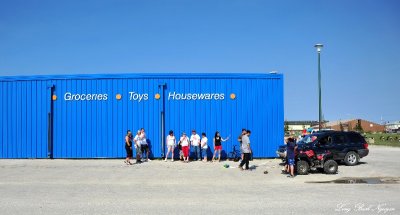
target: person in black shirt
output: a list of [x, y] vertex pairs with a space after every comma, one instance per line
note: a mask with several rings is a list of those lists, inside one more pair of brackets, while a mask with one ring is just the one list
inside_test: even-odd
[[214, 152], [213, 156], [212, 161], [214, 161], [216, 157], [216, 154], [218, 154], [218, 163], [220, 160], [222, 148], [222, 142], [226, 141], [230, 138], [228, 137], [225, 139], [224, 139], [221, 137], [219, 132], [217, 130], [216, 132], [213, 140], [214, 146]]
[[125, 147], [127, 155], [125, 160], [124, 163], [128, 165], [132, 165], [133, 164], [129, 161], [131, 160], [133, 156], [132, 143], [132, 134], [130, 130], [128, 130], [126, 135], [125, 138]]

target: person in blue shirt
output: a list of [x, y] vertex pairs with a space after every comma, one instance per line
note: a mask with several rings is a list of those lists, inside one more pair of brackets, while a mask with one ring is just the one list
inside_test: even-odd
[[287, 156], [288, 168], [288, 172], [291, 174], [287, 176], [292, 178], [296, 177], [294, 175], [295, 155], [295, 152], [297, 148], [297, 145], [293, 137], [289, 137], [287, 140]]

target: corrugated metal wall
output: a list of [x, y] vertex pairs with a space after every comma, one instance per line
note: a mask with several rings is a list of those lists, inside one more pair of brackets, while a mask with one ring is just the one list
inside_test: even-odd
[[0, 81], [0, 158], [47, 158], [47, 115], [50, 105], [50, 92], [47, 88], [47, 81]]
[[[151, 143], [151, 150], [154, 157], [162, 157], [161, 139], [161, 110], [165, 111], [165, 136], [171, 129], [179, 136], [183, 130], [190, 135], [192, 129], [196, 129], [199, 134], [206, 131], [211, 147], [214, 134], [218, 129], [223, 137], [231, 136], [230, 140], [223, 143], [223, 148], [227, 154], [237, 142], [237, 138], [243, 127], [252, 130], [251, 139], [254, 157], [274, 157], [277, 146], [281, 144], [283, 139], [283, 76], [274, 74], [238, 74], [208, 75], [194, 74], [172, 75], [79, 76], [53, 77], [41, 78], [47, 80], [21, 80], [17, 81], [0, 79], [1, 99], [0, 107], [2, 127], [0, 131], [0, 158], [42, 158], [47, 156], [47, 114], [51, 109], [51, 96], [48, 86], [55, 85], [53, 94], [58, 97], [53, 102], [53, 151], [53, 158], [113, 158], [125, 156], [124, 136], [128, 128], [134, 132], [143, 127]], [[221, 100], [175, 100], [169, 95], [175, 93], [223, 93], [225, 98]], [[107, 100], [75, 101], [68, 101], [66, 94], [107, 94]], [[148, 95], [148, 99], [141, 101], [130, 99], [130, 92]], [[161, 94], [161, 99], [155, 99], [155, 94]], [[117, 94], [123, 95], [120, 100], [116, 99]], [[232, 93], [236, 95], [235, 99], [229, 98]], [[165, 84], [164, 92], [159, 85]]]

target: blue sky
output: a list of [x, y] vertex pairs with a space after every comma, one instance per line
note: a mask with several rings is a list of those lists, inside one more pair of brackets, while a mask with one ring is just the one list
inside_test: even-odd
[[11, 0], [0, 0], [0, 76], [16, 75], [160, 72], [254, 73], [276, 71], [285, 75], [285, 119], [290, 120], [318, 120], [317, 69], [317, 54], [313, 44], [322, 42], [325, 46], [321, 53], [323, 112], [327, 120], [359, 118], [380, 122], [381, 117], [386, 121], [400, 120], [400, 98], [399, 94], [400, 66], [400, 0], [346, 0], [328, 1], [312, 0], [308, 1], [206, 0], [191, 1], [185, 0], [71, 0], [67, 1]]

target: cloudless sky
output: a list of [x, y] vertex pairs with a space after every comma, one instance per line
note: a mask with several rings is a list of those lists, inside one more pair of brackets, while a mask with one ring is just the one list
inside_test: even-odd
[[284, 74], [285, 86], [285, 120], [318, 120], [317, 55], [314, 44], [323, 43], [324, 47], [321, 54], [323, 111], [326, 120], [361, 118], [378, 122], [400, 120], [400, 0], [340, 0], [332, 1], [310, 0], [272, 0], [111, 0], [0, 0], [0, 76], [21, 75], [111, 73], [183, 72], [192, 73], [266, 73], [274, 70]]

